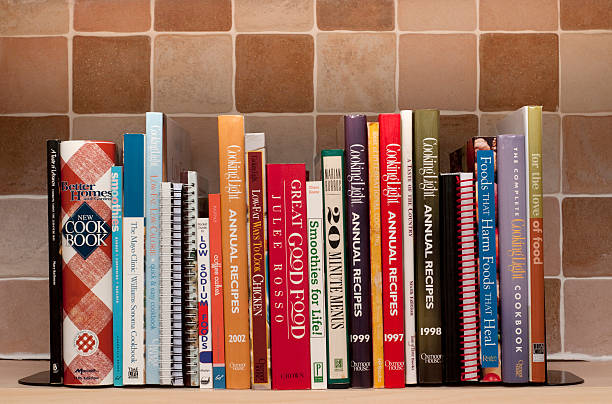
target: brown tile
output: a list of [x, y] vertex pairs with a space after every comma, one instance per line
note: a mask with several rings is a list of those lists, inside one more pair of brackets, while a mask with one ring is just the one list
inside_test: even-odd
[[612, 252], [612, 239], [609, 232], [612, 227], [612, 198], [596, 197], [566, 197], [562, 202], [563, 244], [562, 252], [563, 256], [563, 274], [568, 277], [612, 276], [612, 272], [609, 257]]
[[503, 0], [480, 0], [479, 5], [479, 29], [482, 31], [489, 31], [504, 30], [508, 31], [521, 30], [548, 31], [555, 31], [558, 27], [558, 21], [557, 0], [540, 0], [536, 1], [526, 0], [515, 0], [511, 1]]
[[232, 11], [231, 0], [155, 0], [155, 31], [229, 31], [232, 26]]
[[480, 109], [486, 111], [514, 110], [524, 105], [543, 105], [545, 111], [556, 111], [559, 103], [559, 71], [558, 38], [556, 34], [482, 34], [480, 41]]
[[323, 33], [317, 36], [317, 110], [323, 112], [368, 111], [385, 112], [395, 110], [395, 35], [390, 33], [370, 34]]
[[545, 304], [546, 326], [546, 344], [547, 354], [553, 354], [561, 351], [560, 309], [560, 295], [561, 281], [558, 279], [545, 279]]
[[294, 0], [290, 1], [282, 0], [267, 0], [263, 2], [259, 0], [235, 0], [235, 27], [238, 32], [259, 31], [284, 31], [291, 32], [310, 31], [313, 26], [313, 22], [314, 18], [313, 14], [314, 0]]
[[314, 130], [314, 118], [311, 116], [288, 116], [266, 117], [252, 116], [246, 115], [245, 126], [247, 132], [264, 132], [266, 136], [266, 155], [268, 163], [304, 163], [312, 178], [313, 172]]
[[67, 140], [69, 136], [69, 118], [65, 116], [47, 116], [45, 117], [0, 117], [0, 144], [0, 148], [3, 152], [3, 157], [0, 161], [0, 169], [3, 179], [0, 183], [0, 194], [33, 194], [46, 195], [46, 139], [58, 139]]
[[321, 179], [321, 150], [328, 149], [344, 149], [344, 122], [343, 115], [317, 115], [316, 120], [316, 147], [314, 159], [315, 164], [313, 177], [316, 181]]
[[565, 326], [564, 333], [565, 337], [564, 350], [568, 352], [598, 356], [612, 354], [612, 321], [608, 321], [612, 316], [612, 306], [610, 302], [610, 290], [612, 290], [612, 280], [570, 280], [564, 281], [564, 294]]
[[31, 276], [48, 276], [47, 212], [47, 199], [0, 199], [0, 211], [3, 218], [2, 230], [0, 237], [0, 277]]
[[40, 354], [49, 353], [49, 340], [48, 335], [49, 323], [48, 280], [1, 280], [0, 285], [0, 304], [3, 309], [0, 313], [0, 353], [5, 354], [25, 353]]
[[239, 112], [312, 112], [314, 103], [313, 84], [314, 45], [312, 35], [275, 35], [238, 35], [236, 39], [236, 80], [235, 87], [236, 107]]
[[564, 143], [563, 170], [563, 193], [612, 193], [612, 160], [609, 155], [612, 148], [612, 116], [565, 116], [563, 120]]
[[561, 76], [561, 111], [566, 112], [603, 112], [612, 111], [612, 80], [608, 80], [612, 75], [612, 33], [600, 34], [584, 34], [561, 34], [561, 40], [560, 57], [562, 61]]
[[123, 146], [123, 134], [128, 133], [146, 133], [145, 116], [140, 116], [124, 116], [114, 117], [82, 116], [74, 118], [72, 130], [72, 139], [77, 140], [100, 140], [113, 141], [120, 150]]
[[439, 134], [440, 144], [439, 160], [440, 168], [440, 172], [449, 172], [450, 166], [449, 154], [465, 145], [467, 141], [474, 136], [478, 136], [479, 131], [478, 120], [478, 115], [467, 114], [465, 115], [440, 115], [440, 122]]
[[154, 92], [154, 109], [170, 113], [215, 113], [231, 111], [233, 107], [232, 84], [233, 69], [232, 65], [233, 51], [232, 39], [230, 35], [204, 35], [200, 36], [160, 35], [155, 40]]
[[560, 203], [556, 197], [544, 197], [543, 207], [544, 229], [544, 268], [545, 276], [555, 276], [561, 273], [560, 231]]
[[76, 0], [74, 7], [74, 13], [73, 21], [75, 31], [86, 31], [137, 32], [148, 31], [151, 25], [150, 0]]
[[477, 66], [476, 49], [476, 36], [472, 34], [450, 34], [446, 35], [432, 34], [405, 34], [400, 36], [399, 51], [399, 109], [433, 108], [448, 110], [471, 111], [476, 109]]
[[63, 37], [17, 38], [0, 38], [0, 81], [2, 85], [2, 91], [0, 91], [0, 113], [41, 112], [68, 112], [68, 52], [67, 39]]
[[317, 0], [316, 11], [318, 28], [325, 31], [336, 30], [357, 30], [387, 31], [394, 29], [395, 9], [394, 0], [345, 0], [341, 1], [333, 0]]
[[612, 0], [560, 0], [560, 10], [561, 28], [564, 30], [580, 30], [603, 29], [612, 29]]
[[28, 1], [0, 0], [0, 35], [43, 35], [64, 34], [68, 32], [69, 28], [69, 4], [68, 0], [48, 0]]
[[498, 114], [482, 113], [480, 120], [480, 135], [485, 137], [490, 136], [496, 136], [497, 132], [496, 128], [497, 122], [504, 118], [507, 115], [503, 114]]
[[477, 16], [475, 0], [398, 0], [398, 26], [400, 30], [414, 31], [435, 30], [471, 31], [476, 29]]
[[73, 108], [76, 113], [140, 113], [150, 110], [150, 38], [143, 36], [104, 37], [80, 36], [75, 36], [73, 42]]

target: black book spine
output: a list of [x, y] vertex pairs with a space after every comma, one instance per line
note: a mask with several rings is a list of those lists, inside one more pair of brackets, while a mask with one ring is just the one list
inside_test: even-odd
[[49, 259], [49, 302], [50, 324], [50, 384], [62, 384], [63, 368], [62, 345], [62, 269], [60, 219], [60, 161], [59, 154], [60, 140], [47, 140], [47, 182], [48, 204], [48, 237]]
[[359, 387], [368, 388], [373, 386], [373, 361], [372, 338], [371, 303], [369, 224], [369, 210], [367, 124], [365, 115], [348, 115], [344, 117], [345, 135], [345, 171], [347, 191], [347, 207], [346, 211], [348, 227], [348, 244], [350, 316], [349, 340], [350, 352], [350, 378], [352, 387]]

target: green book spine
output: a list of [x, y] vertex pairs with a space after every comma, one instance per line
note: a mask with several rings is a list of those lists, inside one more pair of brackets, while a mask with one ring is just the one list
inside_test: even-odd
[[443, 338], [441, 290], [439, 215], [439, 145], [438, 141], [439, 123], [439, 111], [429, 110], [419, 110], [414, 112], [414, 153], [415, 193], [415, 257], [416, 303], [417, 320], [416, 324], [417, 346], [417, 372], [419, 384], [435, 384], [443, 382], [444, 359], [442, 342]]

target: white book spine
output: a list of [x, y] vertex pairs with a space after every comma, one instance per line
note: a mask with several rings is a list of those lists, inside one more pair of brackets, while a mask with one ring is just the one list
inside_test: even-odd
[[402, 161], [402, 180], [403, 196], [402, 200], [403, 238], [404, 284], [405, 335], [405, 347], [406, 359], [405, 384], [417, 384], [416, 357], [416, 323], [414, 259], [414, 226], [413, 197], [414, 193], [413, 186], [413, 164], [412, 155], [413, 151], [412, 110], [404, 110], [400, 112], [401, 117]]
[[197, 254], [198, 276], [198, 329], [199, 351], [199, 368], [200, 388], [213, 389], [213, 383], [212, 346], [211, 331], [209, 326], [211, 315], [210, 296], [211, 298], [211, 274], [210, 259], [209, 236], [209, 218], [197, 218]]
[[160, 381], [160, 385], [170, 385], [171, 383], [171, 284], [171, 256], [172, 252], [171, 229], [172, 214], [171, 209], [171, 184], [167, 182], [162, 182], [161, 187], [160, 212], [160, 359], [159, 357]]
[[323, 220], [322, 181], [310, 181], [306, 183], [307, 191], [308, 246], [309, 250], [310, 318], [311, 375], [311, 389], [327, 389], [327, 365], [326, 316], [325, 287], [325, 279], [323, 267]]
[[123, 295], [124, 308], [123, 325], [123, 339], [124, 343], [123, 358], [123, 385], [141, 385], [145, 383], [145, 333], [144, 310], [144, 264], [144, 251], [145, 245], [144, 240], [145, 234], [143, 217], [124, 217], [123, 222]]

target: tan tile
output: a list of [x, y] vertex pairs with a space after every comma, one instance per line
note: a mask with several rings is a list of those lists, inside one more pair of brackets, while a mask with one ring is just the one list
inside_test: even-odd
[[0, 237], [0, 277], [31, 276], [48, 276], [47, 211], [47, 199], [1, 199], [0, 204], [0, 214], [3, 219], [2, 230]]
[[557, 0], [540, 0], [536, 1], [526, 0], [515, 0], [511, 1], [503, 0], [480, 0], [479, 5], [479, 20], [480, 18], [479, 29], [482, 31], [489, 31], [504, 30], [508, 31], [521, 30], [548, 31], [557, 31], [558, 21]]
[[138, 32], [149, 31], [151, 24], [150, 0], [76, 0], [74, 6], [74, 30], [80, 31]]
[[556, 34], [482, 34], [480, 41], [480, 110], [485, 111], [513, 110], [525, 105], [543, 105], [545, 111], [556, 111], [559, 103], [559, 71], [558, 38]]
[[341, 1], [333, 0], [317, 0], [316, 11], [318, 28], [325, 31], [336, 30], [357, 30], [387, 31], [394, 29], [395, 9], [394, 0], [345, 0]]
[[49, 352], [49, 340], [48, 336], [49, 322], [48, 280], [1, 280], [0, 285], [0, 304], [3, 309], [0, 313], [0, 354], [7, 354], [24, 353], [43, 354]]
[[479, 131], [478, 120], [478, 116], [473, 114], [459, 115], [446, 115], [442, 114], [440, 118], [439, 138], [440, 142], [439, 160], [440, 172], [449, 172], [450, 166], [449, 154], [465, 145], [468, 140], [475, 136], [478, 136]]
[[565, 116], [563, 122], [564, 141], [563, 172], [563, 192], [568, 193], [612, 193], [612, 160], [609, 155], [612, 148], [612, 116]]
[[321, 150], [328, 149], [344, 148], [344, 120], [343, 115], [317, 115], [316, 120], [316, 148], [315, 155], [319, 157]]
[[471, 31], [476, 29], [477, 16], [475, 0], [398, 0], [398, 26], [400, 30], [414, 31], [433, 30], [444, 30]]
[[204, 35], [200, 36], [160, 35], [155, 40], [154, 92], [154, 109], [170, 113], [217, 113], [231, 111], [233, 107], [232, 84], [232, 64], [233, 52], [232, 39], [230, 35]]
[[235, 0], [235, 25], [238, 32], [256, 31], [260, 32], [265, 31], [284, 31], [291, 32], [308, 31], [312, 29], [314, 17], [313, 14], [314, 0], [294, 0], [290, 1], [282, 0], [268, 0], [264, 2], [257, 0]]
[[58, 139], [67, 140], [69, 136], [69, 118], [65, 116], [25, 117], [0, 117], [0, 145], [0, 150], [3, 150], [3, 157], [0, 161], [0, 169], [3, 179], [0, 183], [0, 194], [33, 194], [46, 195], [46, 139]]
[[312, 112], [314, 103], [313, 78], [314, 50], [314, 43], [311, 35], [273, 35], [238, 35], [236, 39], [236, 80], [235, 87], [236, 107], [239, 112]]
[[229, 31], [232, 26], [232, 11], [231, 0], [155, 0], [154, 12], [155, 30], [160, 31]]
[[482, 113], [480, 119], [480, 136], [486, 137], [489, 136], [496, 136], [497, 134], [496, 126], [498, 121], [502, 119], [507, 115], [503, 114], [498, 114]]
[[558, 279], [545, 279], [545, 304], [546, 326], [546, 353], [551, 354], [556, 353], [561, 351], [560, 309], [560, 295], [561, 281]]
[[75, 36], [73, 40], [73, 108], [76, 113], [140, 113], [150, 110], [150, 38], [143, 36], [102, 37], [84, 36]]
[[560, 0], [560, 9], [561, 29], [566, 30], [612, 29], [612, 0]]
[[564, 350], [568, 352], [598, 356], [612, 354], [612, 321], [608, 321], [612, 316], [612, 306], [610, 302], [610, 290], [612, 290], [612, 280], [581, 280], [568, 280], [564, 282], [565, 337]]
[[399, 51], [399, 109], [433, 108], [449, 110], [471, 111], [476, 109], [477, 64], [476, 51], [476, 36], [471, 34], [450, 34], [446, 35], [432, 34], [405, 34], [400, 36]]
[[612, 227], [612, 198], [598, 197], [566, 197], [562, 202], [563, 246], [562, 250], [563, 258], [563, 275], [571, 277], [612, 276], [612, 272], [609, 257], [612, 252], [612, 239], [609, 232]]
[[604, 34], [561, 34], [560, 57], [562, 62], [561, 71], [561, 111], [566, 112], [601, 112], [612, 111], [612, 80], [608, 80], [612, 75], [612, 33]]
[[386, 112], [395, 110], [395, 35], [390, 33], [372, 34], [323, 33], [317, 36], [317, 110], [323, 112], [367, 111]]
[[545, 276], [555, 276], [561, 273], [560, 231], [560, 203], [556, 197], [544, 197], [543, 209], [544, 227], [544, 270]]
[[0, 0], [0, 35], [43, 35], [64, 34], [68, 32], [69, 28], [69, 5], [68, 0], [46, 0], [30, 1]]
[[115, 142], [119, 151], [123, 146], [123, 134], [128, 133], [146, 133], [145, 116], [140, 116], [99, 117], [97, 116], [82, 116], [74, 118], [72, 132], [72, 139], [77, 140], [103, 140]]
[[2, 86], [0, 93], [0, 113], [41, 112], [68, 112], [68, 52], [67, 39], [63, 37], [17, 38], [0, 38], [0, 82]]

